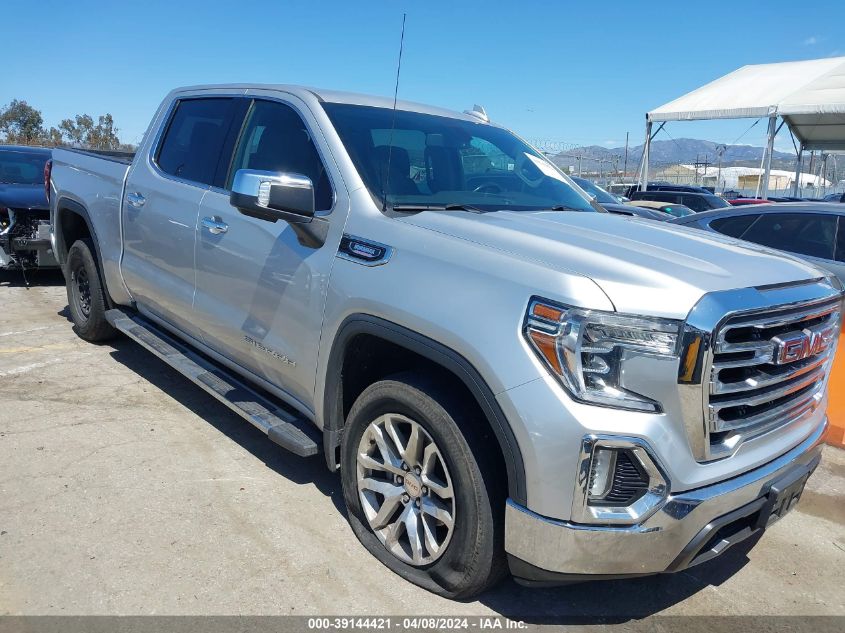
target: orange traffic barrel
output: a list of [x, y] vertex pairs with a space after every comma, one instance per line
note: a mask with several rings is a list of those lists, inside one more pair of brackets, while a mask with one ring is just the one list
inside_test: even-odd
[[[844, 338], [838, 348], [829, 382], [829, 393], [828, 416], [830, 424], [825, 439], [828, 444], [845, 448], [845, 352], [843, 348]], [[843, 327], [843, 336], [845, 336], [845, 327]]]

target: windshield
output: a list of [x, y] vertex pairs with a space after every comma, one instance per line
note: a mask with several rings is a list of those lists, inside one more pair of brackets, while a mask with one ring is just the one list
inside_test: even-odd
[[595, 197], [596, 201], [600, 203], [619, 204], [620, 201], [614, 196], [594, 183], [586, 179], [578, 177], [574, 177], [572, 178], [578, 186], [589, 194]]
[[44, 185], [44, 166], [50, 154], [12, 150], [0, 150], [0, 183], [11, 184]]
[[507, 209], [520, 211], [565, 207], [580, 211], [594, 211], [589, 201], [573, 187], [562, 173], [542, 156], [508, 131], [489, 124], [414, 112], [355, 105], [324, 103], [324, 107], [358, 171], [372, 195], [380, 201], [385, 197], [388, 205], [431, 206], [463, 205], [484, 211]]

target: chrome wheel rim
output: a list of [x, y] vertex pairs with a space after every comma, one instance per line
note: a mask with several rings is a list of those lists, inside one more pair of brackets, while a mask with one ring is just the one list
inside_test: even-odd
[[455, 503], [451, 477], [444, 458], [431, 436], [416, 422], [401, 414], [385, 414], [370, 423], [362, 435], [357, 452], [357, 483], [360, 501], [370, 527], [389, 552], [407, 564], [421, 566], [430, 564], [439, 558], [447, 548], [455, 526]]

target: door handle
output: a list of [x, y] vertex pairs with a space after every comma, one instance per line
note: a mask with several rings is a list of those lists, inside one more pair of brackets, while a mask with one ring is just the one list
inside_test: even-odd
[[126, 200], [129, 205], [135, 208], [139, 208], [144, 206], [145, 202], [145, 197], [141, 194], [137, 192], [131, 192], [126, 194]]
[[203, 227], [207, 228], [209, 232], [216, 235], [226, 233], [228, 230], [228, 225], [217, 216], [212, 217], [204, 217], [201, 222]]

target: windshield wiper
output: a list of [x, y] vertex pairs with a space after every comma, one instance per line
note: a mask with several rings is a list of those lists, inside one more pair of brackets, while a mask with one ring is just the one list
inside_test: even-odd
[[443, 205], [427, 204], [421, 204], [409, 203], [407, 204], [398, 204], [390, 205], [390, 208], [395, 211], [404, 212], [433, 211], [466, 211], [476, 213], [484, 213], [485, 211], [475, 206], [459, 203], [451, 203]]

